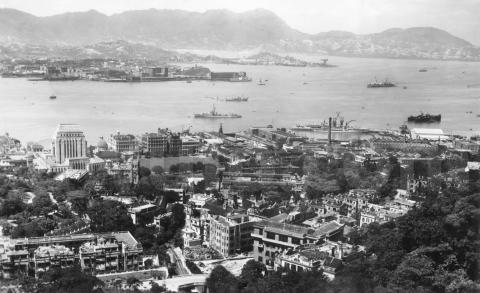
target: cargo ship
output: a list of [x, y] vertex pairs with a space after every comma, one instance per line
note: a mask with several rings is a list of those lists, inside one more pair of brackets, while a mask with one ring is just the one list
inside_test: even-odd
[[237, 97], [233, 98], [226, 98], [225, 101], [228, 102], [248, 102], [249, 97]]
[[424, 114], [423, 111], [421, 114], [414, 116], [409, 116], [408, 118], [408, 122], [425, 123], [431, 123], [440, 122], [441, 120], [441, 114], [435, 115], [428, 114]]
[[231, 118], [239, 118], [243, 117], [241, 115], [232, 113], [228, 114], [223, 114], [216, 112], [215, 106], [213, 106], [213, 109], [209, 112], [208, 113], [194, 114], [194, 118], [209, 119]]
[[386, 80], [382, 82], [378, 82], [376, 81], [372, 83], [367, 84], [367, 88], [378, 88], [389, 87], [393, 87], [397, 86], [393, 83], [387, 80]]

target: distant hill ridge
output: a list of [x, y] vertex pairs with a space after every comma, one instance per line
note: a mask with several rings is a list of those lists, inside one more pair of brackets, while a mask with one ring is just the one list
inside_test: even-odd
[[292, 28], [276, 15], [268, 10], [260, 9], [240, 13], [236, 13], [226, 10], [210, 10], [203, 13], [178, 10], [160, 10], [154, 9], [130, 11], [108, 16], [94, 10], [68, 13], [45, 17], [39, 17], [13, 9], [0, 9], [0, 45], [6, 46], [22, 44], [48, 46], [84, 46], [104, 42], [123, 40], [128, 42], [154, 46], [165, 49], [241, 50], [250, 49], [258, 49], [271, 52], [292, 52], [350, 56], [373, 57], [414, 58], [471, 60], [480, 60], [480, 49], [468, 42], [439, 29], [431, 27], [416, 27], [404, 29], [392, 28], [376, 34], [357, 35], [349, 32], [333, 31], [314, 34], [307, 34]]

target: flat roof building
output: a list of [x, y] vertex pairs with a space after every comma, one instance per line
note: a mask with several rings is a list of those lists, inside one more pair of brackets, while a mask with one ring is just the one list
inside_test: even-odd
[[142, 245], [128, 232], [110, 232], [112, 233], [82, 234], [76, 234], [65, 236], [34, 237], [22, 239], [13, 239], [11, 243], [0, 253], [0, 275], [6, 278], [11, 277], [13, 273], [17, 272], [36, 277], [41, 273], [55, 267], [66, 267], [74, 265], [79, 265], [82, 270], [94, 274], [108, 272], [138, 270], [143, 267], [142, 259], [143, 251]]

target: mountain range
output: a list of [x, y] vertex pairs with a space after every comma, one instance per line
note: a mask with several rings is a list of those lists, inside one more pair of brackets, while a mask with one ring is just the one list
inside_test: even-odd
[[348, 32], [334, 31], [315, 34], [307, 34], [292, 28], [279, 17], [268, 10], [260, 9], [240, 13], [236, 13], [226, 10], [210, 10], [203, 13], [178, 10], [160, 10], [154, 9], [122, 12], [110, 16], [94, 11], [66, 13], [47, 17], [38, 17], [15, 9], [0, 9], [0, 42], [2, 53], [18, 46], [85, 48], [99, 43], [123, 41], [140, 46], [149, 46], [170, 50], [180, 49], [223, 50], [235, 51], [256, 49], [262, 51], [281, 53], [289, 52], [348, 56], [373, 57], [471, 60], [480, 61], [480, 48], [443, 30], [431, 27], [415, 27], [404, 29], [394, 28], [378, 33], [360, 35]]

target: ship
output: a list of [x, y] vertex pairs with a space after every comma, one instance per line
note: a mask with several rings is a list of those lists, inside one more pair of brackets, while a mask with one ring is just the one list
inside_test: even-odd
[[387, 80], [386, 80], [382, 82], [378, 82], [376, 81], [372, 83], [367, 84], [367, 88], [378, 88], [389, 87], [393, 87], [397, 86], [393, 83]]
[[[356, 120], [352, 120], [346, 121], [344, 117], [341, 117], [339, 112], [337, 112], [335, 117], [332, 118], [331, 127], [331, 132], [344, 133], [366, 133], [371, 131], [367, 129], [355, 128], [351, 127], [350, 124]], [[295, 131], [306, 132], [304, 131], [313, 132], [328, 132], [330, 127], [328, 122], [329, 121], [325, 120], [319, 124], [315, 124], [297, 125], [289, 130]]]
[[425, 123], [429, 123], [440, 122], [441, 120], [441, 114], [435, 115], [427, 114], [429, 113], [425, 114], [422, 111], [421, 114], [414, 116], [409, 116], [408, 118], [408, 122]]
[[228, 102], [248, 102], [249, 97], [243, 97], [237, 96], [239, 97], [231, 98], [226, 98], [225, 101]]
[[238, 114], [233, 113], [227, 114], [223, 114], [216, 112], [215, 106], [213, 106], [213, 109], [209, 112], [208, 113], [194, 114], [194, 118], [209, 119], [231, 118], [242, 118], [242, 116]]

